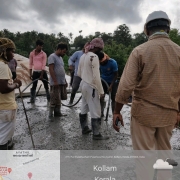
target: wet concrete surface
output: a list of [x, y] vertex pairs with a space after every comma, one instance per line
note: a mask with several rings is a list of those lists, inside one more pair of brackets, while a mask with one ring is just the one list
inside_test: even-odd
[[[102, 123], [102, 127], [101, 131], [103, 135], [108, 135], [111, 139], [100, 141], [96, 140], [92, 140], [92, 133], [86, 135], [82, 135], [79, 120], [79, 116], [81, 101], [78, 104], [71, 108], [63, 106], [60, 111], [68, 116], [58, 117], [51, 119], [48, 118], [49, 109], [47, 103], [46, 96], [37, 96], [35, 104], [27, 103], [30, 99], [29, 97], [23, 98], [32, 133], [36, 149], [45, 150], [123, 150], [132, 150], [132, 144], [130, 134], [130, 111], [131, 107], [126, 105], [122, 108], [122, 113], [124, 120], [124, 127], [120, 129], [120, 133], [116, 132], [112, 127], [112, 113], [110, 108], [109, 115], [107, 125], [103, 118]], [[20, 98], [17, 99], [18, 104], [18, 108], [16, 122], [16, 128], [14, 136], [14, 140], [15, 144], [14, 149], [17, 150], [24, 150], [33, 149], [27, 122], [22, 103]], [[171, 139], [172, 148], [180, 150], [180, 129], [173, 129], [173, 135]], [[81, 96], [79, 92], [76, 96], [75, 101]], [[63, 101], [63, 103], [67, 104], [67, 101]], [[89, 126], [90, 124], [90, 115], [89, 117]], [[108, 100], [108, 97], [105, 99]]]

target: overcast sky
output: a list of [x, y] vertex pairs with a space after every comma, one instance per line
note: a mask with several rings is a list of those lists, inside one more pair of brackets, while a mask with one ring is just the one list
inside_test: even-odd
[[161, 10], [165, 11], [168, 15], [172, 22], [171, 27], [179, 29], [180, 27], [180, 0], [111, 0], [0, 0], [0, 30], [7, 29], [12, 32], [23, 32], [35, 30], [35, 31], [40, 32], [51, 34], [52, 33], [56, 34], [60, 32], [67, 36], [70, 32], [73, 33], [74, 38], [79, 35], [79, 30], [82, 30], [82, 35], [84, 36], [92, 34], [97, 31], [111, 33], [116, 29], [118, 25], [125, 24], [130, 28], [131, 34], [138, 33], [142, 33], [144, 23], [149, 13], [156, 10]]

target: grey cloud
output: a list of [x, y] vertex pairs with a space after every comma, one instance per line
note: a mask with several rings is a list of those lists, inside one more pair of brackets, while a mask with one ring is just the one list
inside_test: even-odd
[[137, 23], [141, 21], [141, 18], [139, 14], [140, 9], [139, 11], [140, 3], [144, 0], [135, 0], [137, 1], [131, 0], [97, 0], [45, 0], [31, 0], [29, 5], [31, 9], [32, 9], [38, 13], [39, 18], [48, 22], [48, 23], [52, 23], [57, 22], [61, 23], [61, 20], [65, 20], [67, 16], [73, 16], [74, 18], [78, 18], [82, 16], [84, 16], [94, 18], [100, 21], [107, 22], [113, 22], [116, 20], [120, 19], [128, 23]]
[[[42, 24], [46, 24], [44, 28], [49, 28], [53, 29], [53, 25], [59, 24], [59, 27], [69, 23], [67, 20], [70, 16], [75, 21], [81, 17], [94, 18], [98, 22], [102, 21], [108, 23], [122, 20], [127, 24], [139, 23], [141, 20], [140, 13], [140, 7], [142, 0], [109, 0], [50, 0], [0, 0], [0, 30], [5, 27], [1, 27], [4, 21], [11, 22], [12, 26], [17, 21], [24, 23], [25, 22], [32, 23], [33, 19], [38, 22], [39, 20]], [[90, 23], [88, 22], [81, 22], [84, 23]]]
[[22, 16], [21, 16], [19, 12], [23, 12], [23, 11], [25, 12], [27, 8], [26, 5], [27, 4], [24, 4], [22, 0], [0, 0], [0, 21], [12, 21], [10, 20], [20, 21], [24, 20]]
[[[172, 23], [176, 26], [179, 27], [180, 25], [180, 17], [179, 19], [180, 15], [180, 9], [178, 8], [179, 9], [174, 10], [176, 9], [172, 9], [172, 13], [173, 11], [175, 16], [174, 19], [171, 19]], [[176, 6], [174, 7], [180, 7], [180, 2], [176, 2], [175, 4]], [[171, 17], [170, 16], [170, 18], [171, 18]]]

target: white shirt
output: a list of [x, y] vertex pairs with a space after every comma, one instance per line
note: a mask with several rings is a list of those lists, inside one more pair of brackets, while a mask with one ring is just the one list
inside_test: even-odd
[[99, 67], [99, 59], [97, 55], [92, 52], [87, 52], [89, 53], [86, 53], [81, 56], [78, 68], [78, 72], [77, 73], [80, 78], [81, 76], [81, 79], [97, 90], [99, 94], [104, 94], [104, 92], [101, 81]]

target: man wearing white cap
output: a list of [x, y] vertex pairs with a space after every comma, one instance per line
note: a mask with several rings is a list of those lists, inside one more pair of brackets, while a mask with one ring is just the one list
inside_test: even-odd
[[[170, 139], [172, 136], [172, 129], [179, 124], [180, 116], [178, 104], [180, 97], [180, 85], [179, 81], [180, 77], [180, 48], [178, 45], [171, 41], [168, 35], [170, 28], [171, 21], [166, 13], [162, 11], [154, 11], [147, 18], [144, 27], [144, 32], [148, 37], [148, 41], [145, 43], [135, 48], [130, 55], [123, 72], [117, 91], [115, 109], [113, 115], [113, 126], [116, 131], [119, 131], [119, 127], [116, 126], [115, 122], [118, 117], [122, 125], [124, 125], [120, 112], [124, 104], [126, 104], [131, 93], [134, 91], [131, 112], [131, 131], [132, 145], [134, 150], [149, 150], [147, 151], [134, 151], [135, 155], [144, 156], [144, 159], [138, 158], [135, 160], [136, 164], [136, 174], [138, 180], [152, 180], [154, 174], [153, 165], [156, 159], [156, 155], [154, 150], [164, 150], [162, 151], [158, 151], [158, 157], [167, 158], [171, 158], [171, 148]], [[163, 179], [161, 174], [162, 173], [157, 172], [157, 179], [161, 179], [165, 180], [170, 178]], [[171, 177], [171, 171], [167, 174]]]
[[170, 28], [171, 21], [166, 13], [162, 11], [154, 11], [147, 18], [144, 27], [144, 32], [148, 37], [148, 41], [145, 43], [135, 48], [130, 55], [123, 72], [116, 95], [116, 103], [113, 118], [113, 126], [116, 131], [120, 129], [114, 124], [117, 116], [120, 120], [123, 126], [123, 120], [120, 112], [124, 104], [128, 103], [128, 98], [134, 90], [134, 92], [131, 113], [131, 133], [133, 149], [136, 150], [171, 150], [170, 140], [173, 128], [179, 124], [180, 117], [178, 103], [180, 96], [180, 48], [178, 45], [171, 41], [168, 35]]

